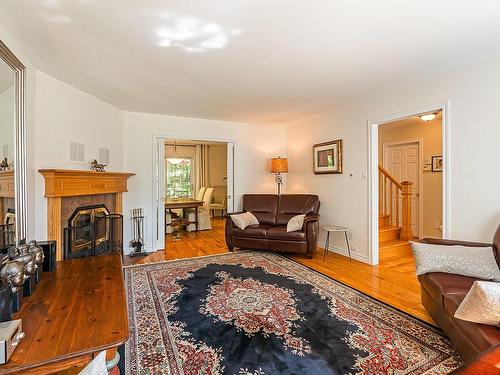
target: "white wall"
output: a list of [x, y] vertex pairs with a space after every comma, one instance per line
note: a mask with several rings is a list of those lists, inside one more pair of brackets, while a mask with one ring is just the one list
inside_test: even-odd
[[227, 177], [227, 148], [226, 144], [218, 144], [216, 145], [210, 145], [208, 153], [209, 153], [209, 177], [211, 187], [219, 186], [217, 187], [226, 186], [226, 182], [225, 177]]
[[[69, 162], [69, 145], [72, 140], [86, 145], [86, 159], [89, 163], [93, 158], [97, 158], [98, 146], [110, 148], [110, 163], [106, 170], [111, 171], [121, 171], [123, 164], [123, 112], [108, 104], [42, 72], [36, 71], [36, 97], [35, 160], [35, 169], [48, 168], [75, 169], [89, 169], [89, 164], [77, 164]], [[44, 197], [44, 178], [37, 172], [35, 176], [36, 204], [36, 239], [46, 239], [47, 232], [46, 211], [47, 203]]]
[[[441, 101], [450, 100], [451, 116], [450, 128], [451, 168], [451, 222], [449, 228], [451, 238], [491, 242], [494, 231], [500, 220], [500, 196], [498, 192], [500, 184], [498, 141], [500, 136], [498, 101], [500, 94], [500, 63], [496, 62], [457, 74], [423, 83], [417, 87], [404, 87], [386, 94], [374, 91], [367, 96], [359, 97], [357, 102], [340, 107], [333, 113], [288, 128], [288, 155], [291, 169], [288, 181], [288, 192], [310, 191], [319, 194], [321, 201], [321, 222], [348, 226], [353, 229], [357, 258], [368, 261], [368, 180], [361, 175], [368, 169], [368, 143], [367, 120]], [[344, 140], [344, 175], [313, 175], [312, 170], [312, 155], [311, 148], [312, 144], [340, 138]], [[333, 245], [342, 247], [339, 237]], [[348, 177], [352, 170], [355, 174], [353, 178]]]
[[286, 149], [286, 131], [284, 127], [270, 127], [255, 125], [239, 124], [219, 121], [140, 113], [125, 112], [124, 139], [124, 171], [136, 173], [129, 181], [129, 192], [125, 194], [124, 205], [125, 234], [124, 241], [126, 250], [131, 238], [129, 220], [129, 211], [134, 208], [143, 208], [146, 218], [146, 250], [150, 251], [152, 247], [154, 202], [153, 201], [153, 141], [155, 136], [163, 136], [169, 139], [226, 140], [235, 142], [235, 169], [234, 173], [236, 206], [239, 207], [242, 193], [259, 192], [275, 192], [275, 186], [273, 177], [268, 171], [268, 159], [277, 155], [285, 155]]
[[[15, 90], [14, 86], [10, 86], [0, 93], [0, 159], [7, 158], [9, 162], [13, 162], [14, 155], [15, 127]], [[2, 152], [5, 145], [9, 149], [6, 155]], [[12, 77], [12, 85], [14, 82], [14, 77]]]

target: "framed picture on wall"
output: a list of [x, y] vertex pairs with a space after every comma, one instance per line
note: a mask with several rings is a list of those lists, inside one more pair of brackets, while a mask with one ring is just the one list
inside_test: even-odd
[[337, 140], [328, 142], [316, 144], [313, 147], [313, 170], [315, 174], [338, 174], [342, 173], [342, 140]]
[[442, 156], [432, 156], [432, 171], [435, 172], [441, 172], [443, 169], [443, 161]]

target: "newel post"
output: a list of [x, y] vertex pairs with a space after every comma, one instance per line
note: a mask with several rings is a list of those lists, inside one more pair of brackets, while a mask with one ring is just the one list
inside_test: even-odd
[[411, 205], [412, 187], [413, 183], [408, 181], [401, 182], [402, 188], [402, 227], [400, 237], [401, 240], [405, 240], [407, 241], [413, 239], [413, 236], [411, 222]]

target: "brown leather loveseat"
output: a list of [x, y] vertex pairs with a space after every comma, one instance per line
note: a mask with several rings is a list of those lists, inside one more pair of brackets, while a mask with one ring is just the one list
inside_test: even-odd
[[[417, 276], [421, 286], [421, 295], [422, 303], [431, 316], [452, 341], [463, 359], [468, 360], [496, 345], [500, 344], [500, 328], [489, 325], [474, 323], [454, 318], [455, 312], [474, 282], [479, 279], [459, 275], [435, 272]], [[493, 244], [477, 243], [470, 242], [427, 238], [420, 242], [444, 245], [459, 245], [473, 247], [493, 247], [497, 264], [500, 268], [500, 224], [494, 236]]]
[[[268, 250], [283, 252], [305, 253], [311, 259], [318, 240], [319, 222], [319, 210], [320, 204], [319, 197], [315, 195], [295, 194], [276, 195], [272, 194], [244, 194], [243, 199], [243, 212], [250, 212], [257, 217], [260, 225], [249, 226], [242, 230], [234, 225], [230, 217], [233, 213], [226, 214], [225, 240], [229, 250], [233, 252], [233, 248]], [[302, 231], [287, 232], [286, 227], [290, 218], [300, 214], [306, 214]]]

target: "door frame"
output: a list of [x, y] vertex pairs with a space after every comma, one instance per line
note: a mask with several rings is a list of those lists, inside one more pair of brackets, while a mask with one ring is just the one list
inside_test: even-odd
[[422, 237], [423, 223], [423, 199], [424, 195], [423, 172], [424, 161], [423, 158], [423, 146], [424, 142], [423, 138], [416, 138], [412, 139], [407, 139], [400, 141], [384, 143], [383, 146], [383, 159], [382, 164], [385, 169], [388, 163], [388, 150], [391, 146], [412, 144], [417, 143], [418, 145], [418, 150], [419, 154], [418, 158], [418, 162], [419, 194], [418, 206], [419, 210], [418, 223], [418, 237], [421, 238]]
[[378, 129], [380, 125], [404, 119], [413, 116], [428, 112], [442, 111], [442, 152], [443, 160], [442, 183], [442, 198], [443, 204], [442, 211], [442, 238], [449, 238], [451, 231], [450, 219], [451, 215], [451, 191], [450, 187], [451, 179], [451, 171], [452, 161], [450, 143], [450, 101], [448, 100], [411, 109], [375, 118], [367, 121], [368, 141], [368, 229], [368, 247], [369, 263], [376, 266], [379, 262], [379, 248], [378, 243], [379, 239], [378, 216], [378, 160], [379, 156], [378, 143]]
[[[152, 167], [153, 171], [152, 176], [153, 180], [152, 211], [154, 216], [153, 221], [154, 222], [152, 234], [152, 248], [156, 250], [165, 248], [164, 223], [165, 218], [164, 211], [164, 204], [162, 200], [162, 194], [165, 190], [165, 149], [164, 145], [166, 140], [171, 139], [190, 141], [195, 140], [195, 141], [216, 142], [226, 143], [227, 147], [231, 146], [233, 150], [232, 155], [232, 160], [227, 160], [228, 166], [231, 162], [233, 172], [232, 181], [232, 207], [227, 207], [228, 212], [234, 211], [234, 202], [237, 195], [235, 181], [235, 152], [238, 142], [232, 139], [225, 139], [205, 137], [190, 137], [183, 135], [175, 135], [155, 134], [153, 137], [152, 148], [154, 151]], [[160, 237], [160, 230], [162, 234]]]

